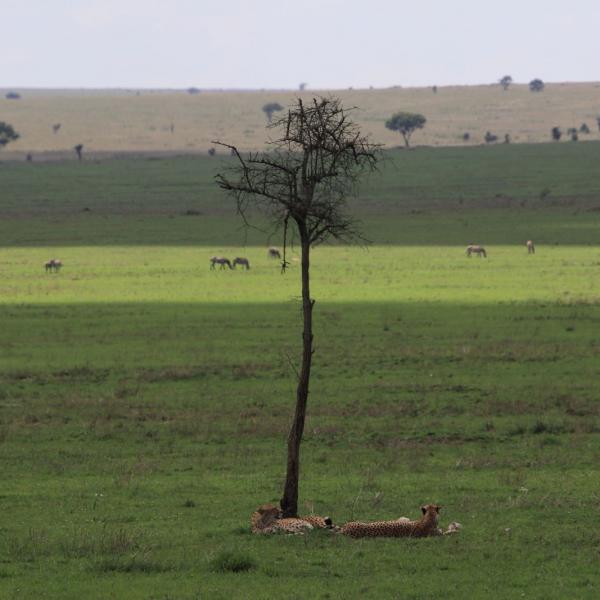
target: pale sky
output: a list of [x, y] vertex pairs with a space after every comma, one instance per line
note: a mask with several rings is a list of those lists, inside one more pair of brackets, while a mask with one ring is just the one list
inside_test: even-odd
[[307, 82], [310, 89], [361, 87], [415, 86], [490, 83], [509, 73], [516, 82], [528, 82], [537, 76], [545, 81], [600, 81], [600, 0], [163, 0], [0, 0], [2, 31], [0, 55], [0, 87], [15, 87], [236, 88], [297, 88], [300, 82]]

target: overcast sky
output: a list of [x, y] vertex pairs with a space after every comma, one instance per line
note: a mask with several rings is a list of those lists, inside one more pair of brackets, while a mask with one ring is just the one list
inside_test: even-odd
[[600, 0], [164, 0], [0, 0], [3, 28], [0, 55], [0, 87], [103, 87], [296, 88], [300, 82], [307, 82], [310, 88], [382, 87], [489, 83], [508, 73], [519, 83], [539, 77], [546, 81], [600, 81]]

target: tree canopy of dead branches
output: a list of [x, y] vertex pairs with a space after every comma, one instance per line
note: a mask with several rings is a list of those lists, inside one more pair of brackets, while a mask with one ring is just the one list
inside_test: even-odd
[[315, 98], [308, 108], [299, 98], [295, 107], [289, 109], [286, 115], [268, 127], [281, 133], [280, 137], [269, 143], [269, 149], [265, 152], [249, 153], [246, 157], [235, 147], [222, 142], [218, 143], [229, 148], [239, 161], [236, 166], [216, 176], [218, 186], [234, 194], [240, 214], [246, 215], [250, 207], [258, 207], [282, 226], [289, 218], [298, 223], [300, 236], [305, 227], [307, 240], [312, 246], [331, 237], [348, 241], [359, 233], [353, 221], [345, 213], [347, 198], [355, 193], [358, 180], [365, 170], [374, 170], [379, 154], [379, 148], [369, 142], [349, 116], [350, 111], [343, 108], [337, 98]]

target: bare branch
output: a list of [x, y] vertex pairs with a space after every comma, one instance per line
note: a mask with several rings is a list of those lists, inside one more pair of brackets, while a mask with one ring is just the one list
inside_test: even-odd
[[295, 374], [298, 381], [300, 378], [300, 374], [297, 368], [293, 362], [288, 352], [284, 350], [284, 355], [286, 358], [290, 367], [291, 367]]

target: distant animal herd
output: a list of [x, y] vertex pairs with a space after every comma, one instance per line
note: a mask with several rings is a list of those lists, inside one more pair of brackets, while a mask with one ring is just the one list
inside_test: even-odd
[[[246, 268], [246, 270], [250, 269], [250, 264], [247, 258], [243, 257], [237, 257], [232, 261], [225, 257], [219, 256], [214, 256], [210, 258], [210, 266], [211, 270], [215, 270], [217, 265], [219, 265], [221, 270], [228, 266], [231, 269], [235, 269], [237, 264]], [[487, 251], [483, 246], [471, 243], [466, 247], [466, 255], [469, 257], [476, 253], [479, 257], [487, 258]], [[275, 247], [269, 247], [267, 251], [267, 256], [271, 258], [281, 259], [281, 252]], [[529, 254], [535, 254], [535, 247], [532, 240], [528, 240], [525, 245]]]
[[[244, 257], [237, 257], [231, 261], [228, 258], [220, 256], [212, 256], [210, 259], [210, 269], [215, 270], [218, 264], [221, 270], [227, 267], [230, 269], [235, 269], [237, 265], [239, 265], [247, 270], [250, 270], [250, 264], [248, 259]], [[267, 256], [270, 258], [281, 258], [281, 253], [276, 247], [269, 247], [267, 251]]]
[[[469, 258], [473, 254], [477, 254], [480, 258], [482, 257], [487, 258], [487, 254], [486, 250], [483, 246], [475, 244], [470, 244], [467, 246], [466, 253]], [[532, 240], [528, 240], [525, 245], [529, 254], [535, 254], [535, 248], [534, 244]]]
[[[218, 264], [221, 271], [227, 267], [232, 270], [239, 266], [246, 270], [250, 270], [250, 261], [245, 257], [237, 257], [232, 260], [222, 256], [212, 256], [210, 259], [210, 269], [215, 270]], [[64, 265], [60, 259], [52, 258], [44, 264], [45, 273], [58, 273]], [[483, 246], [476, 244], [469, 244], [466, 249], [466, 255], [469, 257], [476, 253], [479, 257], [487, 258], [487, 251]], [[281, 254], [277, 247], [269, 247], [267, 250], [267, 257], [274, 259], [281, 259]], [[535, 254], [535, 247], [532, 240], [528, 240], [525, 245], [527, 249], [528, 254]]]

